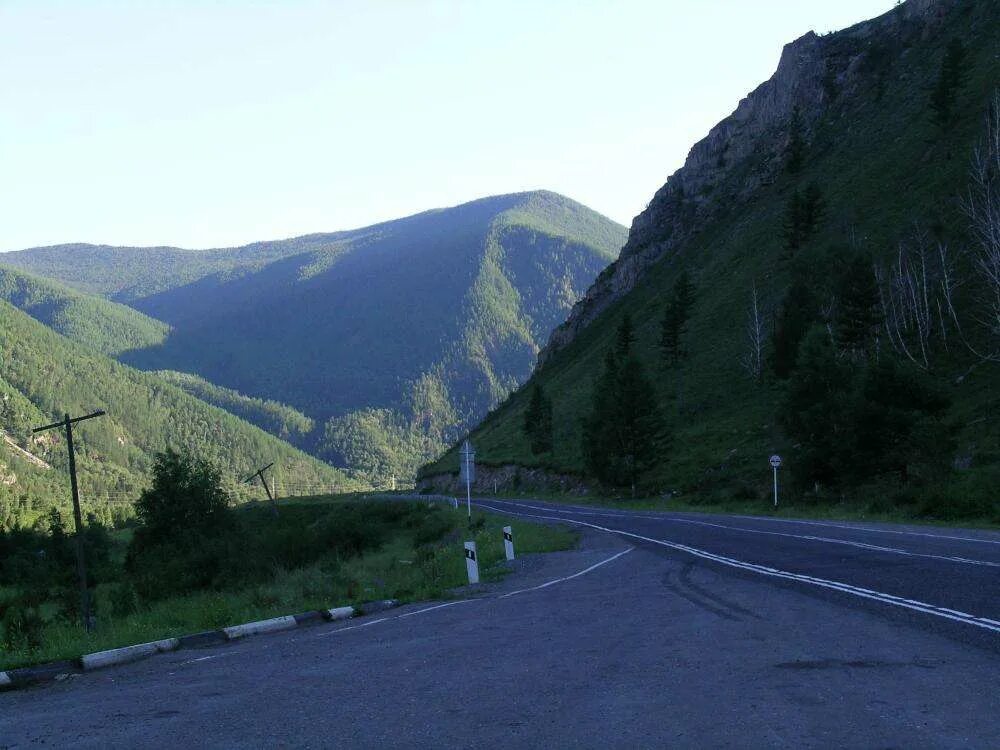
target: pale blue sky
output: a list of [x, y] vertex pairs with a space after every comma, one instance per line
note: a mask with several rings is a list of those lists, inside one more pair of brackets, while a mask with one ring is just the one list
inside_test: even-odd
[[783, 44], [812, 29], [824, 33], [890, 10], [893, 0], [665, 0], [602, 2], [572, 0], [299, 2], [0, 0], [0, 251], [70, 241], [210, 247], [355, 227], [493, 194], [545, 187], [567, 195], [627, 225], [683, 160], [690, 146], [774, 70]]

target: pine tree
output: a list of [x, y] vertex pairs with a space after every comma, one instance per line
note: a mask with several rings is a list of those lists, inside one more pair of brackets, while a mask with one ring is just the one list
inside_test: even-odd
[[794, 370], [801, 341], [818, 317], [818, 311], [814, 295], [806, 283], [800, 280], [793, 283], [787, 292], [774, 325], [770, 362], [772, 370], [778, 378], [787, 379]]
[[822, 327], [814, 326], [802, 341], [795, 371], [789, 380], [779, 418], [788, 437], [800, 446], [798, 453], [790, 463], [793, 475], [802, 487], [835, 482], [841, 474], [843, 466], [842, 456], [849, 451], [845, 445], [849, 431], [849, 421], [846, 415], [851, 391], [851, 373], [847, 364], [838, 360], [827, 333]]
[[524, 419], [524, 431], [529, 440], [530, 449], [534, 455], [551, 452], [553, 444], [552, 435], [552, 402], [545, 394], [541, 385], [536, 382], [532, 390], [531, 398]]
[[646, 376], [640, 362], [631, 355], [620, 362], [614, 351], [608, 351], [603, 371], [595, 384], [590, 411], [583, 423], [583, 454], [588, 471], [603, 483], [613, 487], [629, 486], [634, 497], [642, 475], [655, 461], [665, 439], [664, 428], [653, 386]]
[[619, 357], [624, 358], [630, 355], [632, 347], [636, 340], [630, 314], [626, 312], [623, 317], [617, 330], [616, 337], [616, 353]]
[[820, 227], [825, 215], [825, 203], [819, 186], [814, 182], [809, 184], [803, 192], [796, 190], [789, 197], [786, 203], [783, 221], [783, 230], [785, 241], [785, 252], [788, 257], [792, 257], [812, 239]]
[[934, 122], [943, 129], [947, 128], [952, 121], [958, 92], [964, 82], [966, 75], [965, 61], [967, 54], [965, 47], [961, 40], [954, 37], [949, 43], [946, 49], [937, 81], [931, 93], [930, 106]]
[[866, 253], [857, 253], [850, 259], [837, 281], [836, 288], [837, 309], [834, 332], [838, 349], [852, 357], [862, 357], [873, 354], [881, 319], [878, 288], [871, 259]]
[[683, 345], [683, 340], [687, 330], [687, 323], [694, 297], [694, 288], [686, 271], [682, 271], [675, 284], [665, 309], [661, 324], [660, 346], [664, 361], [669, 366], [675, 365], [687, 355]]
[[796, 175], [804, 167], [805, 145], [803, 131], [803, 124], [800, 109], [796, 105], [793, 109], [789, 123], [789, 130], [786, 167], [788, 172]]

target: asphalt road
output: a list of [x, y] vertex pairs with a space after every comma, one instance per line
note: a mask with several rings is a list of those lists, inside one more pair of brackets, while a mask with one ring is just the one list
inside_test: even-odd
[[473, 599], [409, 607], [354, 621], [306, 628], [195, 651], [177, 651], [129, 666], [87, 674], [54, 686], [0, 695], [0, 746], [145, 747], [761, 747], [996, 748], [1000, 742], [1000, 534], [972, 531], [573, 508], [532, 501], [483, 501], [482, 508], [571, 522], [585, 534], [579, 551], [524, 558], [504, 583], [469, 593]]

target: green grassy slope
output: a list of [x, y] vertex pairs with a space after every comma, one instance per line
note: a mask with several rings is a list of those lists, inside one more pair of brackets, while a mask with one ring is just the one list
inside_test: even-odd
[[[987, 104], [1000, 79], [1000, 9], [994, 4], [960, 3], [932, 33], [909, 32], [903, 39], [879, 34], [860, 42], [843, 34], [820, 39], [830, 55], [856, 56], [861, 72], [857, 89], [838, 95], [815, 123], [801, 175], [782, 174], [754, 190], [746, 201], [734, 198], [775, 156], [762, 147], [724, 173], [724, 179], [687, 199], [713, 205], [712, 219], [696, 227], [692, 237], [647, 269], [635, 289], [589, 324], [471, 434], [481, 461], [488, 465], [515, 464], [583, 475], [580, 420], [589, 407], [593, 384], [622, 317], [628, 312], [636, 326], [638, 355], [654, 378], [658, 400], [667, 415], [675, 437], [647, 478], [650, 489], [726, 497], [747, 490], [765, 495], [770, 478], [767, 455], [794, 450], [776, 423], [775, 413], [784, 388], [772, 379], [756, 384], [743, 373], [739, 360], [744, 348], [744, 328], [752, 287], [756, 284], [769, 318], [789, 285], [791, 267], [783, 252], [783, 214], [790, 192], [815, 180], [827, 199], [827, 218], [801, 259], [818, 276], [836, 273], [839, 258], [852, 243], [887, 261], [917, 222], [956, 251], [970, 244], [956, 198], [966, 188], [970, 153], [983, 132]], [[972, 359], [954, 347], [935, 362], [934, 375], [954, 401], [948, 418], [958, 431], [958, 456], [970, 456], [974, 471], [1000, 463], [996, 414], [1000, 405], [1000, 369], [995, 365], [974, 366]], [[682, 268], [690, 273], [698, 290], [687, 340], [690, 358], [676, 371], [661, 368], [657, 343], [666, 296]], [[954, 35], [963, 38], [968, 50], [965, 82], [960, 90], [955, 123], [942, 135], [932, 123], [927, 101], [947, 43]], [[523, 414], [533, 382], [540, 382], [554, 401], [554, 453], [533, 457], [522, 431]], [[425, 475], [458, 470], [455, 449], [423, 470]], [[673, 227], [656, 227], [666, 237]]]
[[[191, 449], [219, 465], [234, 484], [255, 469], [274, 460], [282, 483], [288, 487], [350, 487], [343, 474], [221, 409], [206, 404], [151, 373], [143, 373], [116, 362], [62, 336], [7, 303], [0, 300], [0, 427], [4, 435], [0, 448], [0, 514], [28, 515], [68, 499], [64, 438], [56, 431], [32, 439], [30, 428], [56, 420], [66, 411], [76, 415], [101, 408], [109, 415], [80, 425], [78, 432], [78, 465], [83, 496], [104, 501], [129, 501], [146, 485], [153, 454], [168, 447]], [[33, 462], [27, 452], [53, 468]]]
[[172, 326], [165, 342], [125, 353], [121, 360], [144, 370], [173, 370], [194, 373], [212, 383], [255, 399], [284, 403], [315, 421], [317, 428], [301, 442], [335, 464], [349, 467], [376, 481], [408, 477], [528, 376], [540, 346], [594, 277], [615, 257], [625, 239], [625, 228], [554, 192], [539, 191], [486, 198], [451, 208], [430, 211], [356, 231], [307, 237], [228, 250], [188, 251], [70, 246], [10, 253], [9, 261], [100, 291]]
[[100, 353], [115, 356], [129, 350], [160, 345], [169, 333], [169, 326], [128, 307], [94, 296], [87, 295], [56, 281], [39, 277], [8, 267], [0, 266], [0, 297], [60, 333]]

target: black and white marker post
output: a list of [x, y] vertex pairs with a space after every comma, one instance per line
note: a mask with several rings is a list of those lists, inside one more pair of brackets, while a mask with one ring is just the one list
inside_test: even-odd
[[479, 583], [479, 571], [477, 554], [476, 549], [476, 545], [474, 541], [469, 541], [464, 544], [469, 584], [474, 584]]
[[512, 526], [505, 526], [503, 529], [503, 535], [506, 560], [510, 561], [514, 560], [514, 549], [512, 531]]
[[773, 470], [774, 503], [774, 507], [778, 507], [778, 469], [782, 463], [782, 458], [776, 454], [771, 456], [769, 460]]
[[465, 481], [467, 492], [467, 512], [470, 523], [471, 521], [471, 484], [475, 478], [475, 452], [470, 442], [467, 439], [463, 444], [460, 454], [461, 472], [461, 479]]

